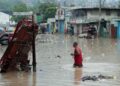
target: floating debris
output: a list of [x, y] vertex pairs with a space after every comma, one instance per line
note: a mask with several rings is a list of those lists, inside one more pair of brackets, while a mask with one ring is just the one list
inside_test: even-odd
[[106, 76], [99, 74], [101, 75], [95, 76], [86, 76], [82, 77], [82, 81], [88, 81], [89, 80], [94, 81], [98, 81], [104, 79], [114, 79], [116, 77], [112, 76]]
[[72, 53], [69, 55], [74, 56], [74, 54]]
[[57, 58], [61, 58], [61, 56], [59, 55], [57, 55]]
[[94, 76], [86, 76], [82, 78], [82, 81], [90, 80], [94, 81], [98, 81], [98, 77]]
[[41, 68], [40, 71], [43, 71]]
[[114, 77], [112, 76], [107, 76], [99, 75], [98, 78], [101, 79], [114, 79]]

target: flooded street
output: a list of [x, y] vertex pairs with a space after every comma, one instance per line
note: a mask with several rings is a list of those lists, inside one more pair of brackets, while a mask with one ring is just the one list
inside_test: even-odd
[[[36, 72], [33, 73], [31, 69], [31, 72], [23, 72], [19, 71], [15, 72], [8, 72], [4, 74], [0, 74], [0, 86], [120, 86], [120, 40], [106, 38], [90, 39], [79, 38], [72, 36], [72, 37], [68, 35], [38, 35], [37, 39], [36, 40], [36, 53], [37, 65]], [[82, 50], [83, 56], [83, 68], [76, 68], [76, 69], [72, 67], [73, 65], [73, 59], [71, 55], [69, 55], [73, 52], [73, 48], [72, 45], [74, 41], [77, 41], [79, 44]], [[101, 74], [105, 76], [110, 76], [114, 78], [112, 79], [104, 79], [96, 81], [86, 80], [88, 81], [82, 81], [81, 78], [85, 76], [97, 76]], [[1, 46], [0, 49], [0, 56], [1, 54], [1, 57], [5, 50], [5, 46]], [[29, 59], [33, 58], [32, 57], [32, 55], [30, 51]], [[32, 59], [31, 62], [32, 64]]]

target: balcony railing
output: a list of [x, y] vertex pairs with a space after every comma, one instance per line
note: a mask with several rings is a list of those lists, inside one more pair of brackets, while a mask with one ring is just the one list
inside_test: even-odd
[[104, 19], [108, 21], [110, 21], [114, 19], [120, 19], [120, 17], [116, 16], [107, 16], [105, 15], [100, 17], [99, 15], [95, 15], [97, 16], [93, 16], [79, 17], [72, 17], [70, 18], [70, 22], [79, 23], [86, 23], [93, 22], [97, 22], [102, 19]]

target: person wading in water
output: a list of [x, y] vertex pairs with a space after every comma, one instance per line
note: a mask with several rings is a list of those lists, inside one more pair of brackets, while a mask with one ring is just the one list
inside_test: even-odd
[[82, 62], [83, 60], [82, 56], [82, 52], [77, 42], [75, 42], [73, 43], [74, 51], [74, 55], [73, 53], [74, 58], [74, 62], [73, 67], [76, 67], [74, 68], [78, 67], [79, 67], [79, 68], [83, 66]]

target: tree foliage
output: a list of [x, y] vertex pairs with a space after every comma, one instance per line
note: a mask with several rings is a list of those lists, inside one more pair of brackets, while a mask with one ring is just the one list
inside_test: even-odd
[[118, 1], [118, 6], [120, 9], [120, 1]]
[[[28, 11], [27, 8], [26, 4], [22, 3], [18, 3], [20, 4], [15, 5], [13, 9], [13, 12], [24, 12]], [[26, 16], [13, 16], [12, 19], [13, 20], [17, 22], [21, 20], [21, 19], [25, 17]]]
[[27, 11], [27, 7], [26, 4], [22, 3], [18, 3], [20, 4], [15, 5], [13, 9], [13, 11], [18, 12], [23, 12]]
[[[8, 2], [7, 4], [6, 1], [0, 0], [0, 9], [1, 11], [6, 10], [10, 10], [11, 7]], [[9, 9], [8, 7], [9, 6]]]
[[57, 5], [53, 3], [44, 3], [40, 4], [38, 8], [38, 12], [43, 16], [43, 20], [48, 20], [46, 19], [51, 18], [55, 17], [56, 11], [56, 9]]
[[12, 10], [16, 4], [21, 2], [21, 0], [0, 0], [0, 11], [4, 11], [2, 12], [7, 11], [12, 11]]

